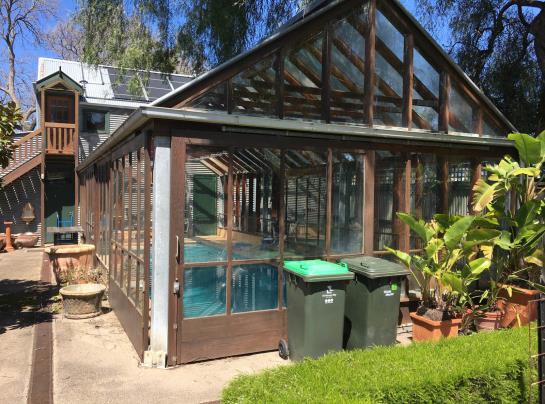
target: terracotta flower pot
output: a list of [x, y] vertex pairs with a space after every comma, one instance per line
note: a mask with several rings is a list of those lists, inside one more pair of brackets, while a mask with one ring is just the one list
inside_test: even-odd
[[475, 318], [475, 325], [478, 332], [484, 332], [493, 331], [501, 328], [501, 322], [504, 313], [498, 310], [496, 311], [483, 313], [482, 315]]
[[435, 321], [419, 315], [415, 313], [411, 313], [410, 316], [413, 322], [413, 341], [437, 341], [443, 338], [447, 338], [457, 336], [462, 319], [455, 319], [440, 321]]
[[59, 285], [78, 283], [85, 282], [92, 267], [95, 249], [94, 245], [86, 244], [80, 244], [76, 245], [64, 245], [45, 248], [45, 252], [49, 255], [50, 267], [54, 274]]
[[540, 292], [535, 290], [513, 287], [512, 290], [512, 296], [510, 297], [505, 289], [502, 289], [499, 294], [500, 299], [498, 299], [497, 305], [500, 310], [504, 312], [504, 315], [500, 323], [503, 328], [523, 326], [537, 319], [537, 302], [530, 302], [539, 298]]
[[31, 248], [35, 246], [37, 244], [38, 240], [38, 236], [37, 236], [33, 234], [22, 234], [15, 237], [14, 246], [17, 248]]

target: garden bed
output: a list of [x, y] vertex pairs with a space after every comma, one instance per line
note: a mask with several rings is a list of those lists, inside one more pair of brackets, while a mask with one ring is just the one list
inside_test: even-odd
[[[382, 347], [366, 350], [347, 351], [327, 355], [317, 360], [308, 360], [285, 367], [270, 370], [256, 376], [242, 376], [234, 380], [223, 392], [222, 403], [247, 402], [385, 402], [389, 403], [410, 402], [526, 402], [528, 397], [529, 375], [528, 342], [528, 328], [520, 328], [466, 336], [433, 343], [415, 343], [408, 347]], [[537, 403], [537, 390], [531, 395]]]

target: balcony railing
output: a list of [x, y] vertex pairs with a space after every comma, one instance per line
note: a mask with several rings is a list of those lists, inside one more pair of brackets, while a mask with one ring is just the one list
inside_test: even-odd
[[46, 122], [45, 124], [46, 154], [65, 155], [74, 155], [75, 124]]

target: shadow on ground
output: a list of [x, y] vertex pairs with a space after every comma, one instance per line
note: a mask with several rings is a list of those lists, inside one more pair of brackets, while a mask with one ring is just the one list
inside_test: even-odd
[[57, 311], [60, 301], [58, 294], [58, 287], [44, 282], [14, 279], [4, 279], [0, 281], [0, 335], [12, 329], [22, 328], [34, 325], [39, 323], [52, 321], [53, 314]]

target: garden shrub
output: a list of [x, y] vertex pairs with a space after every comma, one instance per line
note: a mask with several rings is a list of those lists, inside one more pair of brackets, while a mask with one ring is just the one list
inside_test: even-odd
[[[222, 403], [250, 402], [255, 403], [355, 402], [372, 403], [456, 403], [524, 402], [528, 400], [530, 373], [527, 328], [509, 330], [463, 336], [434, 343], [428, 342], [413, 344], [407, 347], [395, 346], [333, 353], [316, 360], [308, 359], [298, 363], [265, 371], [261, 374], [240, 376], [230, 383], [223, 392]], [[532, 391], [533, 401], [537, 401], [537, 391]]]

